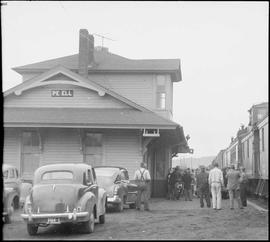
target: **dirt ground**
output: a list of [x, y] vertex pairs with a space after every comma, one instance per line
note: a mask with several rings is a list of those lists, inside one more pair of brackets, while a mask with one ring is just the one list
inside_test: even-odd
[[105, 224], [96, 224], [94, 234], [83, 234], [77, 226], [65, 226], [61, 225], [44, 228], [39, 228], [37, 236], [28, 236], [25, 224], [20, 217], [20, 212], [17, 211], [13, 218], [13, 223], [4, 225], [3, 230], [3, 239], [8, 240], [40, 239], [45, 240], [84, 240], [88, 239], [99, 240], [159, 240], [163, 239], [186, 240], [267, 240], [269, 236], [268, 233], [268, 212], [261, 212], [249, 205], [245, 209], [241, 210], [237, 208], [233, 210], [229, 210], [229, 200], [222, 200], [222, 210], [218, 211], [212, 209], [199, 207], [199, 201], [196, 197], [193, 201], [170, 201], [163, 199], [151, 199], [150, 212], [144, 211], [138, 211], [134, 209], [126, 209], [121, 213], [114, 212], [112, 211], [106, 214], [106, 220]]

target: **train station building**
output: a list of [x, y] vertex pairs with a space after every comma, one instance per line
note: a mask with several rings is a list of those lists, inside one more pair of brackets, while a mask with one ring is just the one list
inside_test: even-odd
[[171, 166], [172, 157], [178, 153], [185, 153], [190, 152], [182, 126], [172, 120], [173, 112], [173, 85], [181, 81], [180, 59], [155, 59], [133, 60], [109, 52], [107, 48], [94, 46], [94, 37], [82, 28], [79, 35], [79, 53], [72, 55], [14, 68], [12, 69], [22, 75], [22, 83], [4, 92], [4, 150], [3, 157], [4, 163], [15, 165], [19, 170], [23, 179], [32, 179], [35, 169], [46, 164], [65, 162], [71, 163], [84, 162], [93, 165], [113, 165], [127, 168], [131, 179], [142, 161], [146, 162], [152, 178], [152, 197], [165, 196], [166, 185], [166, 177], [168, 170]]

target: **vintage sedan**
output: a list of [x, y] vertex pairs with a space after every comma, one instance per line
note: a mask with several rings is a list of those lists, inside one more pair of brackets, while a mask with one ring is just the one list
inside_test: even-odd
[[6, 164], [3, 164], [2, 168], [3, 180], [4, 184], [3, 195], [3, 207], [2, 220], [8, 224], [11, 220], [11, 216], [14, 210], [19, 208], [20, 196], [20, 190], [21, 182], [17, 168], [14, 166]]
[[47, 226], [51, 224], [74, 223], [81, 224], [86, 233], [92, 233], [94, 230], [94, 222], [105, 223], [106, 200], [107, 196], [105, 190], [97, 185], [96, 177], [94, 169], [91, 166], [84, 163], [62, 163], [60, 164], [53, 164], [42, 166], [35, 171], [33, 187], [30, 194], [26, 199], [24, 209], [24, 213], [20, 214], [27, 224], [27, 228], [29, 235], [36, 235], [39, 226]]
[[108, 166], [96, 166], [94, 168], [96, 173], [97, 179], [98, 184], [106, 190], [107, 194], [107, 205], [115, 207], [118, 212], [122, 212], [125, 204], [129, 205], [130, 208], [135, 208], [136, 201], [137, 197], [137, 185], [130, 182], [128, 173], [127, 169], [122, 167]]

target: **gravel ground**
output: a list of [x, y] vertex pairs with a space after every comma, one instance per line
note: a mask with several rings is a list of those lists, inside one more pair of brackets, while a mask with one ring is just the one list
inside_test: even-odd
[[83, 234], [78, 226], [65, 226], [61, 225], [44, 228], [39, 228], [38, 235], [30, 237], [27, 233], [25, 223], [21, 220], [19, 210], [14, 214], [12, 223], [4, 225], [3, 230], [3, 238], [6, 240], [42, 239], [43, 240], [100, 240], [159, 240], [163, 239], [190, 240], [268, 240], [268, 212], [261, 212], [249, 205], [245, 209], [241, 210], [237, 208], [233, 210], [229, 210], [229, 200], [222, 200], [222, 210], [219, 211], [211, 209], [199, 207], [199, 201], [196, 197], [193, 201], [170, 201], [162, 199], [151, 199], [150, 212], [131, 209], [125, 209], [122, 213], [110, 212], [106, 214], [106, 221], [104, 225], [96, 224], [94, 234]]

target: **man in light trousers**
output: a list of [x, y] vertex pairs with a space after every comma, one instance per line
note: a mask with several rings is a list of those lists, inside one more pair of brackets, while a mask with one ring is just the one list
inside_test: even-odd
[[211, 190], [212, 198], [213, 209], [218, 210], [222, 209], [221, 208], [221, 187], [224, 186], [223, 175], [222, 171], [218, 168], [218, 163], [214, 163], [214, 168], [210, 170], [208, 179]]

